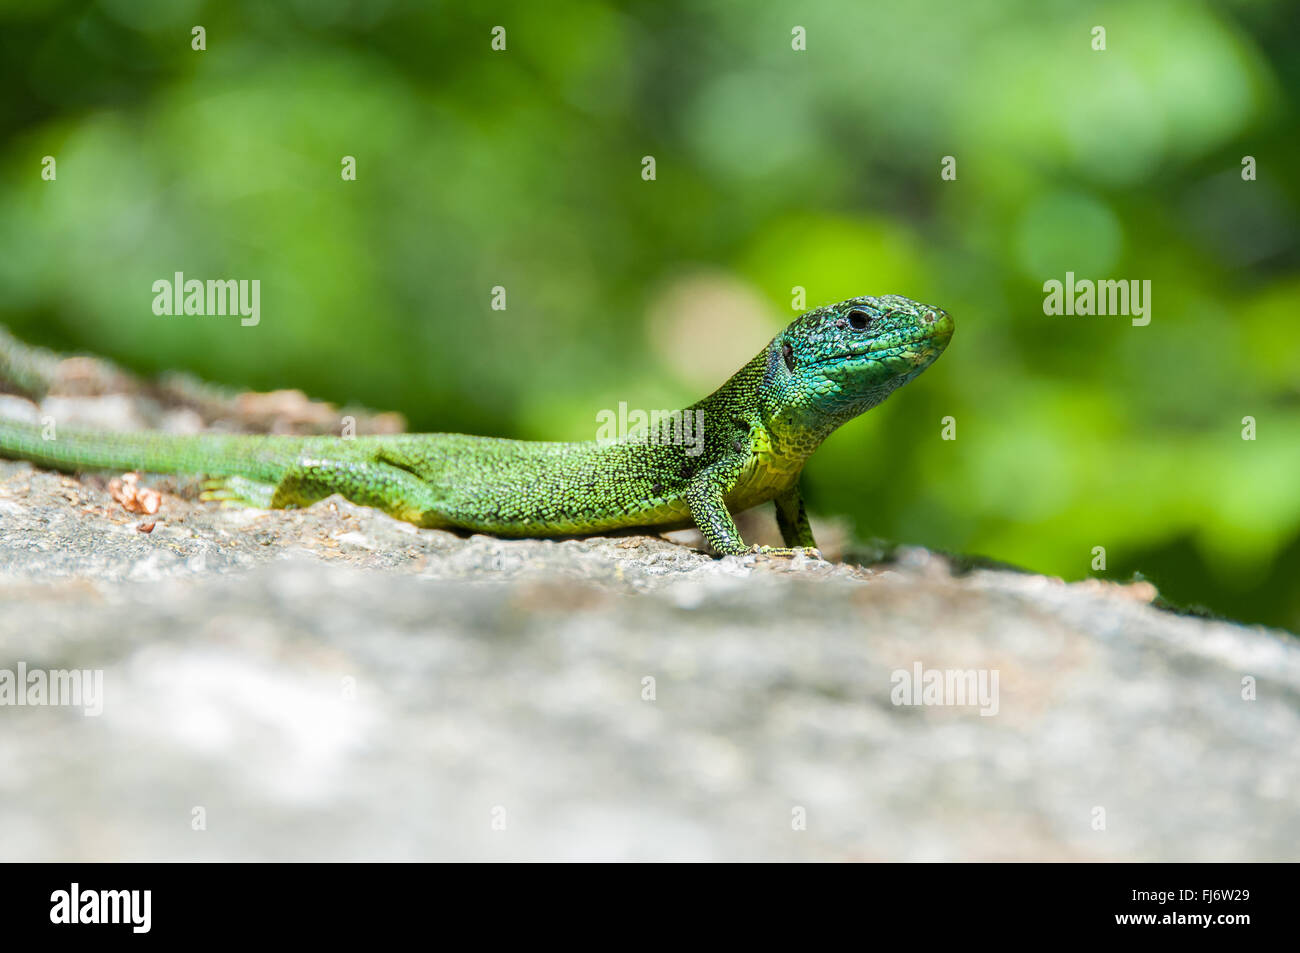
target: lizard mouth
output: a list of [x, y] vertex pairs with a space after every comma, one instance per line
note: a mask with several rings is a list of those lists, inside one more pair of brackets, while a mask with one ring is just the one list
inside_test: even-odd
[[[900, 359], [916, 366], [924, 366], [933, 361], [946, 347], [953, 333], [954, 323], [950, 313], [932, 306], [926, 306], [908, 322], [873, 339], [844, 342], [846, 346], [838, 352], [807, 363], [809, 367], [855, 366], [888, 362]], [[786, 355], [787, 365], [792, 359]]]
[[952, 333], [951, 321], [945, 324], [923, 328], [900, 340], [896, 339], [877, 343], [862, 349], [847, 350], [817, 362], [815, 366], [822, 366], [836, 364], [878, 362], [892, 358], [900, 357], [909, 360], [924, 360], [936, 355], [945, 348]]

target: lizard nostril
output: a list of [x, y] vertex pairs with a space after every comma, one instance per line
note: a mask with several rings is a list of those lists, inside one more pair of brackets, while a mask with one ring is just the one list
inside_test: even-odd
[[921, 317], [921, 322], [926, 325], [930, 325], [934, 323], [936, 319], [936, 314], [932, 311], [926, 311]]

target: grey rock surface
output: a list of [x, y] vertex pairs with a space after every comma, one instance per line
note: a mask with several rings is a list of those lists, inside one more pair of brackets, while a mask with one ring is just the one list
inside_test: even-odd
[[[1153, 608], [1149, 584], [1072, 583], [992, 569], [955, 574], [945, 558], [915, 548], [873, 567], [752, 557], [715, 560], [677, 542], [636, 536], [564, 541], [506, 541], [417, 529], [335, 499], [298, 513], [223, 509], [167, 493], [156, 517], [126, 514], [95, 477], [79, 480], [0, 460], [0, 670], [102, 670], [103, 712], [95, 717], [74, 706], [0, 706], [0, 860], [486, 859], [813, 860], [1295, 860], [1300, 854], [1300, 641], [1286, 633], [1176, 615]], [[923, 669], [997, 672], [996, 706], [893, 704], [898, 675]]]

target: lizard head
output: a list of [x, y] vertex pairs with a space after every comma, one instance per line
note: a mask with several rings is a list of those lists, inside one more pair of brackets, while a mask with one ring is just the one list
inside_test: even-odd
[[854, 298], [803, 314], [770, 343], [767, 376], [770, 391], [777, 398], [768, 407], [784, 422], [825, 435], [844, 422], [880, 403], [893, 391], [918, 375], [940, 355], [950, 340], [954, 327], [952, 318], [941, 309], [897, 295]]

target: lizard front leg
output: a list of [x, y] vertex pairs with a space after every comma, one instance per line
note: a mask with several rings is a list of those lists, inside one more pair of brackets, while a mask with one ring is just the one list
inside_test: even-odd
[[774, 498], [778, 526], [786, 546], [815, 549], [816, 544], [799, 487], [797, 483], [789, 489]]
[[811, 550], [810, 554], [820, 557], [812, 540], [812, 533], [800, 502], [796, 498], [785, 505], [795, 507], [794, 527], [802, 524], [804, 535], [792, 539], [783, 524], [782, 531], [785, 541], [796, 545], [786, 547], [746, 546], [725, 503], [725, 497], [731, 483], [726, 470], [710, 468], [693, 478], [687, 485], [686, 496], [695, 523], [710, 546], [721, 555], [741, 555], [753, 552], [776, 556], [793, 556], [802, 549]]
[[704, 470], [691, 479], [686, 487], [685, 495], [694, 521], [710, 546], [721, 555], [739, 555], [749, 552], [724, 501], [725, 496], [731, 481], [726, 473], [715, 467], [711, 467]]

